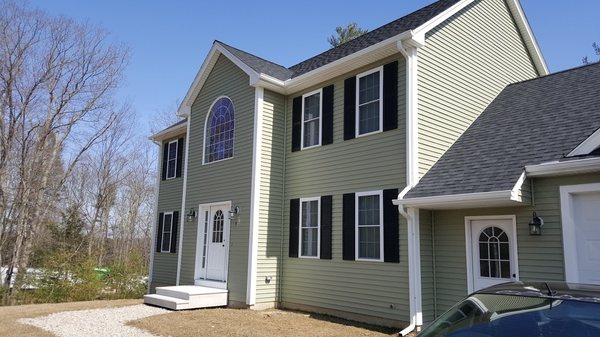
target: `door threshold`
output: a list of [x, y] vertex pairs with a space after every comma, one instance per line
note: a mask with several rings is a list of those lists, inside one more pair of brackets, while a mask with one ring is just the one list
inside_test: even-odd
[[196, 279], [194, 282], [195, 285], [215, 288], [222, 289], [227, 289], [227, 282], [225, 281], [206, 280], [202, 279]]

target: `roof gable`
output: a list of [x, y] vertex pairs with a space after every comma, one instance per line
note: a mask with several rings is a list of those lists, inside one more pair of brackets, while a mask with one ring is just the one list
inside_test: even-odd
[[526, 166], [561, 160], [576, 147], [597, 131], [600, 127], [600, 83], [600, 63], [510, 85], [506, 87], [479, 117], [424, 176], [417, 185], [406, 194], [405, 199], [428, 197], [434, 196], [511, 190], [522, 174]]

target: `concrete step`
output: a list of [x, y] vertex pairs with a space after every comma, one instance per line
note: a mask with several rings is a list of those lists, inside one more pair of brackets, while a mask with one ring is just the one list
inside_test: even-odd
[[198, 286], [174, 286], [170, 287], [156, 287], [156, 294], [144, 295], [144, 303], [158, 306], [174, 310], [179, 310], [225, 306], [227, 305], [228, 297], [228, 290]]

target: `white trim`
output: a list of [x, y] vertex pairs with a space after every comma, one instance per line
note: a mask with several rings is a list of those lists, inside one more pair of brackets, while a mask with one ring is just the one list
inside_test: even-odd
[[528, 177], [538, 177], [582, 173], [595, 172], [600, 171], [600, 158], [594, 157], [596, 158], [588, 158], [576, 160], [549, 162], [536, 165], [529, 165], [525, 167]]
[[[355, 137], [357, 138], [377, 133], [383, 132], [383, 66], [380, 66], [373, 69], [360, 73], [356, 75], [355, 92]], [[379, 105], [379, 129], [366, 133], [361, 134], [359, 130], [360, 122], [359, 124], [360, 116], [360, 100], [359, 96], [360, 90], [360, 79], [367, 76], [371, 75], [378, 72], [379, 74], [379, 99], [378, 97]], [[374, 101], [363, 103], [364, 104], [372, 103]]]
[[[178, 152], [178, 148], [179, 144], [178, 143], [178, 139], [175, 139], [175, 140], [168, 142], [167, 149], [167, 167], [165, 168], [166, 172], [166, 180], [170, 180], [175, 178], [177, 177], [178, 155], [177, 157]], [[173, 172], [173, 176], [169, 177], [169, 171], [170, 151], [170, 145], [173, 143], [177, 144], [176, 145], [175, 150], [175, 167]]]
[[568, 185], [560, 186], [561, 217], [562, 227], [565, 273], [565, 282], [575, 283], [579, 283], [579, 268], [577, 250], [577, 244], [576, 240], [574, 214], [573, 195], [579, 193], [600, 192], [600, 183], [589, 183], [591, 184]]
[[600, 147], [600, 128], [597, 130], [567, 155], [567, 157], [582, 155], [586, 155]]
[[163, 221], [163, 226], [161, 234], [161, 241], [164, 236], [165, 232], [164, 226], [165, 224], [165, 219], [167, 215], [171, 215], [171, 228], [169, 232], [170, 235], [168, 248], [166, 251], [163, 246], [163, 242], [160, 243], [160, 253], [170, 253], [171, 249], [172, 236], [174, 220], [173, 212], [164, 212], [163, 214], [162, 223]]
[[183, 249], [183, 241], [184, 231], [186, 219], [185, 214], [185, 210], [187, 194], [187, 187], [189, 148], [190, 139], [191, 117], [189, 114], [187, 123], [186, 136], [185, 154], [183, 160], [184, 165], [183, 180], [182, 202], [181, 207], [181, 217], [182, 221], [180, 221], [179, 236], [178, 255], [176, 277], [176, 285], [179, 285], [180, 281], [182, 253]]
[[407, 186], [413, 187], [419, 182], [419, 143], [418, 120], [418, 48], [403, 44], [399, 44], [398, 48], [404, 56], [406, 60], [406, 109], [407, 113], [406, 118], [406, 147], [407, 159], [406, 163], [407, 167]]
[[511, 200], [522, 202], [522, 197], [520, 193], [523, 184], [526, 178], [526, 173], [524, 170], [513, 187], [511, 191]]
[[480, 220], [510, 220], [512, 223], [512, 233], [511, 242], [513, 243], [511, 246], [514, 259], [514, 273], [515, 275], [514, 280], [518, 282], [520, 277], [519, 272], [519, 262], [516, 221], [516, 215], [492, 215], [488, 216], [465, 216], [465, 236], [467, 283], [467, 295], [474, 291], [473, 279], [474, 275], [472, 243], [472, 226], [470, 222]]
[[[299, 216], [299, 224], [298, 228], [299, 232], [298, 243], [299, 251], [298, 258], [320, 259], [321, 232], [321, 197], [311, 197], [309, 198], [300, 198], [300, 208], [298, 216]], [[317, 209], [318, 213], [317, 226], [317, 256], [303, 255], [302, 254], [302, 204], [305, 202], [309, 202], [311, 201], [317, 201]]]
[[485, 192], [461, 194], [434, 196], [406, 199], [397, 199], [392, 201], [396, 205], [402, 205], [406, 207], [417, 207], [421, 208], [430, 207], [438, 207], [440, 206], [450, 208], [468, 206], [490, 206], [496, 203], [509, 205], [517, 202], [511, 200], [512, 190], [508, 190], [502, 191]]
[[259, 213], [260, 199], [262, 148], [261, 144], [262, 140], [263, 116], [263, 107], [264, 89], [261, 87], [255, 87], [255, 94], [254, 130], [253, 145], [252, 171], [251, 192], [251, 203], [250, 214], [249, 237], [248, 266], [246, 304], [253, 306], [256, 302], [257, 266], [258, 244], [258, 236], [260, 221]]
[[453, 5], [440, 14], [426, 22], [417, 28], [412, 31], [415, 36], [424, 36], [428, 32], [442, 23], [472, 3], [475, 0], [463, 0]]
[[407, 221], [408, 248], [409, 254], [409, 293], [411, 297], [411, 301], [413, 308], [413, 315], [414, 323], [419, 326], [423, 325], [422, 310], [421, 268], [420, 247], [420, 217], [418, 208], [408, 208], [409, 219]]
[[[302, 150], [311, 148], [321, 146], [322, 142], [322, 128], [323, 130], [322, 116], [323, 112], [322, 111], [323, 107], [322, 105], [323, 97], [322, 88], [315, 90], [302, 95], [301, 123], [301, 148]], [[305, 104], [305, 98], [312, 96], [318, 94], [319, 94], [319, 136], [318, 143], [310, 146], [304, 147], [304, 126], [305, 122], [304, 118]]]
[[[232, 99], [225, 95], [221, 95], [214, 100], [209, 108], [205, 118], [204, 132], [203, 136], [202, 153], [202, 165], [208, 165], [213, 163], [225, 161], [231, 159], [235, 158], [235, 141], [236, 119], [236, 109]], [[205, 157], [206, 153], [206, 149], [207, 129], [209, 119], [212, 114], [212, 110], [216, 102], [225, 97], [231, 104], [233, 108], [233, 119], [234, 127], [233, 146], [232, 153], [231, 157], [228, 157], [223, 159], [206, 162]]]
[[[538, 72], [541, 76], [550, 74], [538, 44], [532, 31], [528, 21], [520, 3], [518, 0], [507, 0], [507, 4], [517, 24], [517, 27], [522, 36], [527, 48], [529, 49], [530, 55]], [[522, 33], [521, 25], [526, 30]]]
[[[355, 195], [355, 261], [380, 262], [384, 262], [384, 243], [383, 232], [384, 228], [383, 217], [383, 193], [382, 189], [377, 191], [372, 191], [356, 192]], [[380, 255], [379, 259], [367, 258], [360, 258], [359, 255], [359, 198], [365, 196], [372, 196], [375, 195], [379, 196], [379, 229], [380, 227], [379, 236]]]
[[[157, 230], [158, 209], [158, 203], [160, 188], [160, 183], [162, 176], [161, 170], [157, 164], [155, 187], [155, 193], [154, 208], [153, 215], [154, 213], [152, 228], [152, 232], [150, 247], [150, 262], [149, 269], [148, 286], [147, 293], [149, 294], [151, 290], [154, 268], [154, 262], [156, 247]], [[163, 147], [161, 142], [154, 141], [158, 148], [158, 158], [162, 158], [162, 151]]]

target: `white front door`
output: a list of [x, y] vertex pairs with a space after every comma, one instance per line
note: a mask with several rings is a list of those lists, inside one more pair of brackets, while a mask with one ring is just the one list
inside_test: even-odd
[[575, 236], [578, 268], [578, 283], [600, 284], [600, 191], [593, 193], [573, 194], [573, 211]]
[[229, 244], [229, 222], [228, 211], [230, 207], [228, 203], [222, 204], [201, 205], [199, 208], [199, 222], [197, 246], [195, 279], [197, 284], [220, 283], [225, 284], [227, 280], [227, 275]]
[[517, 261], [515, 230], [513, 220], [500, 218], [496, 219], [487, 217], [484, 219], [471, 219], [467, 220], [468, 245], [470, 245], [470, 270], [469, 292], [475, 291], [483, 288], [498, 284], [512, 281], [517, 279], [518, 270], [516, 261]]

